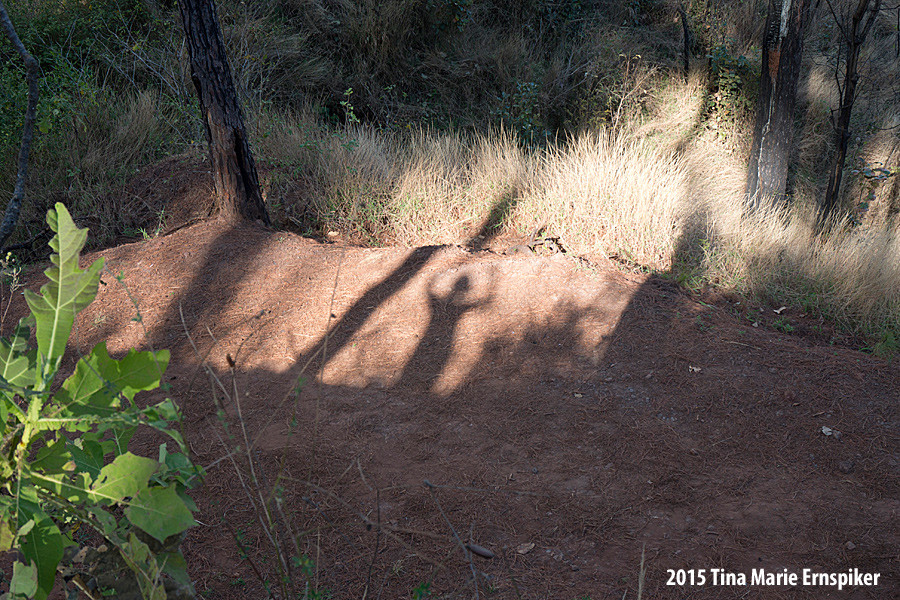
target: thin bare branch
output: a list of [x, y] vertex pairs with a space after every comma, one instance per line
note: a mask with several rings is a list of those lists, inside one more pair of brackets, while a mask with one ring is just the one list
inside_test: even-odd
[[22, 203], [25, 197], [25, 188], [27, 177], [28, 163], [36, 119], [36, 111], [39, 95], [38, 81], [39, 75], [39, 65], [37, 61], [25, 48], [17, 34], [1, 0], [0, 3], [0, 22], [7, 37], [17, 52], [23, 59], [26, 69], [26, 79], [28, 87], [28, 94], [22, 138], [19, 155], [17, 176], [13, 195], [8, 204], [3, 220], [0, 224], [0, 255], [5, 254], [3, 250], [6, 242], [15, 229], [18, 221]]

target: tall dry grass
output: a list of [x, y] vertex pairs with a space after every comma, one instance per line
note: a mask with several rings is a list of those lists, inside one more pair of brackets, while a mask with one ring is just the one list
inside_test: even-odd
[[[789, 209], [748, 216], [742, 210], [748, 124], [739, 112], [724, 128], [710, 128], [710, 84], [697, 75], [686, 84], [661, 63], [638, 56], [678, 56], [678, 26], [657, 15], [661, 27], [618, 27], [605, 22], [570, 21], [572, 45], [562, 44], [550, 29], [530, 38], [524, 28], [497, 27], [503, 14], [486, 4], [463, 19], [464, 26], [445, 29], [412, 0], [323, 3], [318, 0], [292, 0], [279, 9], [225, 2], [221, 17], [264, 174], [265, 194], [276, 220], [304, 231], [338, 229], [366, 243], [411, 245], [466, 242], [490, 224], [490, 234], [525, 234], [544, 224], [574, 254], [616, 256], [633, 266], [667, 273], [693, 286], [709, 284], [804, 308], [836, 320], [844, 329], [884, 341], [900, 321], [896, 260], [900, 186], [896, 177], [878, 181], [850, 172], [844, 194], [846, 205], [867, 206], [827, 238], [815, 234], [811, 207], [823, 189], [823, 160], [833, 140], [828, 117], [835, 100], [832, 29], [818, 23], [808, 43], [810, 68], [801, 107], [805, 116], [791, 183], [795, 201]], [[109, 96], [110, 101], [80, 107], [74, 127], [54, 129], [59, 139], [45, 149], [66, 157], [37, 157], [47, 168], [32, 179], [37, 211], [62, 194], [81, 214], [97, 214], [101, 240], [124, 228], [127, 210], [109, 190], [159, 152], [203, 135], [201, 130], [187, 131], [189, 91], [182, 48], [171, 40], [148, 37], [142, 45], [119, 39], [123, 51], [115, 72], [132, 84], [156, 79], [156, 90]], [[895, 165], [900, 147], [894, 83], [898, 67], [893, 38], [882, 24], [866, 59], [866, 77], [879, 84], [860, 96], [852, 165]], [[506, 128], [438, 131], [411, 124], [443, 105], [457, 121], [473, 115], [503, 117]], [[540, 133], [564, 123], [579, 134], [529, 147], [516, 138], [524, 125]], [[331, 93], [327, 126], [319, 113], [298, 108], [312, 86]], [[760, 2], [730, 5], [738, 13], [727, 23], [759, 23]], [[411, 32], [440, 31], [442, 37], [434, 47], [409, 46]], [[354, 109], [386, 129], [350, 124]], [[741, 48], [751, 49], [759, 36], [758, 27], [739, 40]], [[416, 80], [408, 92], [394, 84]]]
[[574, 254], [616, 256], [637, 267], [651, 269], [697, 285], [712, 285], [833, 319], [845, 331], [881, 343], [892, 343], [900, 322], [900, 232], [895, 226], [861, 227], [843, 223], [827, 236], [816, 234], [814, 205], [799, 199], [789, 208], [747, 215], [742, 208], [747, 146], [700, 128], [704, 83], [696, 78], [686, 85], [675, 78], [658, 87], [652, 111], [617, 128], [604, 128], [539, 148], [526, 148], [507, 130], [482, 135], [418, 130], [405, 134], [381, 132], [358, 126], [336, 133], [297, 115], [260, 115], [256, 125], [270, 129], [259, 148], [264, 159], [292, 163], [306, 180], [305, 187], [326, 229], [338, 229], [372, 243], [414, 245], [464, 242], [480, 231], [498, 205], [504, 218], [496, 224], [498, 234], [524, 234], [543, 224]]

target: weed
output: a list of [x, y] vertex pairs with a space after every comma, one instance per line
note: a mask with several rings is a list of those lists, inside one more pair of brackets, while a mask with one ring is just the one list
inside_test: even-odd
[[[110, 357], [103, 341], [78, 362], [73, 373], [60, 385], [54, 385], [76, 316], [93, 301], [99, 284], [102, 258], [83, 271], [77, 266], [88, 232], [77, 228], [62, 203], [47, 215], [47, 223], [56, 234], [51, 242], [53, 267], [45, 271], [50, 281], [37, 293], [27, 289], [25, 295], [32, 317], [21, 319], [11, 338], [0, 340], [0, 411], [4, 434], [0, 447], [0, 476], [5, 494], [0, 496], [0, 526], [4, 533], [1, 551], [17, 549], [27, 562], [15, 561], [11, 586], [44, 599], [54, 586], [58, 563], [72, 563], [74, 554], [64, 550], [73, 545], [73, 533], [82, 526], [97, 532], [117, 551], [110, 565], [92, 574], [102, 586], [113, 588], [113, 595], [141, 593], [144, 597], [166, 595], [166, 584], [192, 594], [185, 562], [178, 547], [182, 534], [195, 524], [192, 513], [197, 508], [185, 492], [198, 483], [203, 471], [191, 464], [183, 438], [171, 425], [181, 417], [171, 399], [143, 408], [134, 402], [137, 393], [158, 388], [168, 362], [168, 351], [132, 352], [119, 361]], [[159, 447], [159, 461], [128, 452], [128, 444], [139, 425], [154, 429], [176, 442], [179, 452], [169, 452], [165, 443]], [[32, 324], [35, 328], [36, 348], [29, 348]], [[85, 561], [84, 568], [92, 569], [98, 558]], [[131, 578], [116, 573], [124, 568], [134, 573]]]
[[695, 319], [695, 323], [697, 327], [700, 331], [705, 333], [710, 331], [714, 329], [714, 325], [707, 323], [699, 314]]
[[412, 596], [413, 600], [423, 600], [431, 596], [431, 582], [422, 582], [412, 590]]
[[877, 356], [889, 358], [896, 354], [900, 347], [897, 336], [891, 329], [884, 329], [881, 333], [878, 340], [872, 349], [872, 352]]
[[773, 327], [777, 330], [783, 333], [790, 333], [794, 332], [795, 328], [789, 321], [786, 317], [780, 317], [773, 322]]

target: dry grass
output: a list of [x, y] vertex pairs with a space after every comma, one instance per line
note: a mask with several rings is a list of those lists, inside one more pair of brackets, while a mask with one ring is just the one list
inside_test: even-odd
[[[141, 167], [165, 154], [172, 144], [173, 112], [156, 93], [145, 91], [129, 95], [102, 95], [78, 98], [78, 112], [71, 122], [56, 123], [50, 131], [39, 140], [32, 155], [28, 191], [28, 201], [23, 207], [21, 235], [27, 238], [44, 226], [45, 211], [57, 201], [63, 201], [82, 223], [91, 227], [91, 243], [103, 245], [132, 226], [144, 225], [143, 219], [131, 214], [133, 203], [124, 192], [127, 181]], [[11, 184], [13, 177], [2, 177], [14, 172], [15, 162], [3, 162], [0, 179]]]
[[382, 133], [368, 128], [326, 130], [298, 117], [280, 116], [277, 120], [296, 124], [274, 127], [259, 149], [270, 161], [293, 162], [306, 180], [305, 187], [327, 229], [337, 229], [371, 243], [414, 245], [463, 242], [477, 233], [497, 207], [504, 208], [495, 233], [525, 233], [544, 223], [571, 252], [582, 255], [616, 256], [633, 266], [666, 272], [691, 285], [713, 285], [826, 316], [850, 332], [879, 340], [900, 324], [900, 240], [896, 227], [853, 227], [846, 223], [825, 239], [815, 234], [812, 204], [800, 199], [789, 209], [748, 216], [742, 213], [746, 142], [702, 133], [699, 122], [704, 83], [699, 78], [685, 84], [673, 79], [660, 86], [650, 115], [622, 126], [582, 134], [569, 142], [526, 149], [506, 130], [478, 136], [418, 130], [407, 135]]
[[[789, 210], [748, 217], [741, 211], [749, 125], [741, 113], [713, 129], [709, 119], [709, 82], [696, 73], [687, 84], [655, 59], [680, 53], [679, 26], [658, 15], [661, 27], [615, 27], [603, 22], [587, 22], [568, 46], [545, 32], [527, 36], [523, 27], [497, 27], [502, 15], [475, 11], [465, 27], [447, 29], [409, 0], [322, 3], [318, 0], [291, 0], [280, 11], [225, 2], [223, 20], [236, 78], [247, 105], [258, 157], [265, 168], [264, 190], [276, 221], [303, 231], [339, 230], [365, 243], [411, 245], [464, 242], [481, 231], [490, 218], [491, 234], [528, 233], [544, 223], [574, 254], [616, 256], [632, 266], [666, 272], [693, 286], [710, 284], [801, 306], [834, 319], [847, 330], [881, 339], [900, 322], [900, 285], [896, 265], [900, 184], [896, 176], [878, 182], [852, 171], [845, 180], [844, 201], [860, 224], [848, 224], [826, 239], [815, 236], [811, 206], [823, 190], [823, 160], [834, 144], [828, 113], [835, 100], [833, 29], [818, 21], [808, 43], [810, 69], [802, 104], [805, 116], [792, 179], [794, 206]], [[156, 77], [158, 89], [79, 105], [72, 127], [58, 127], [36, 156], [31, 187], [35, 216], [62, 196], [77, 214], [92, 215], [95, 238], [103, 243], [129, 223], [128, 208], [114, 191], [129, 173], [174, 144], [202, 137], [201, 131], [186, 131], [185, 99], [189, 97], [181, 48], [165, 39], [124, 52], [117, 72], [133, 84]], [[895, 166], [900, 146], [895, 84], [898, 67], [893, 36], [884, 21], [865, 57], [869, 92], [860, 96], [850, 165]], [[454, 130], [435, 131], [412, 124], [434, 117], [440, 105], [454, 118], [482, 122], [487, 114], [507, 124], [488, 133]], [[346, 101], [324, 106], [331, 122], [325, 126], [320, 112], [298, 108], [311, 85]], [[540, 146], [523, 146], [516, 134], [527, 129], [538, 135], [562, 125], [578, 134]], [[732, 6], [730, 24], [758, 23], [759, 1]], [[410, 41], [422, 32], [440, 32], [439, 45], [418, 46]], [[351, 124], [354, 109], [372, 122], [387, 123], [390, 131]], [[736, 47], [749, 50], [760, 31], [747, 27]], [[299, 21], [283, 19], [293, 9]], [[354, 95], [340, 96], [352, 83]]]

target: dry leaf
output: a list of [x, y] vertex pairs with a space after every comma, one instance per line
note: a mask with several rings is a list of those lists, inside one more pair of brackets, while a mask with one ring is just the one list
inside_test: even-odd
[[529, 543], [523, 543], [517, 546], [516, 551], [518, 554], [524, 555], [528, 553], [535, 548], [535, 543], [527, 542]]

